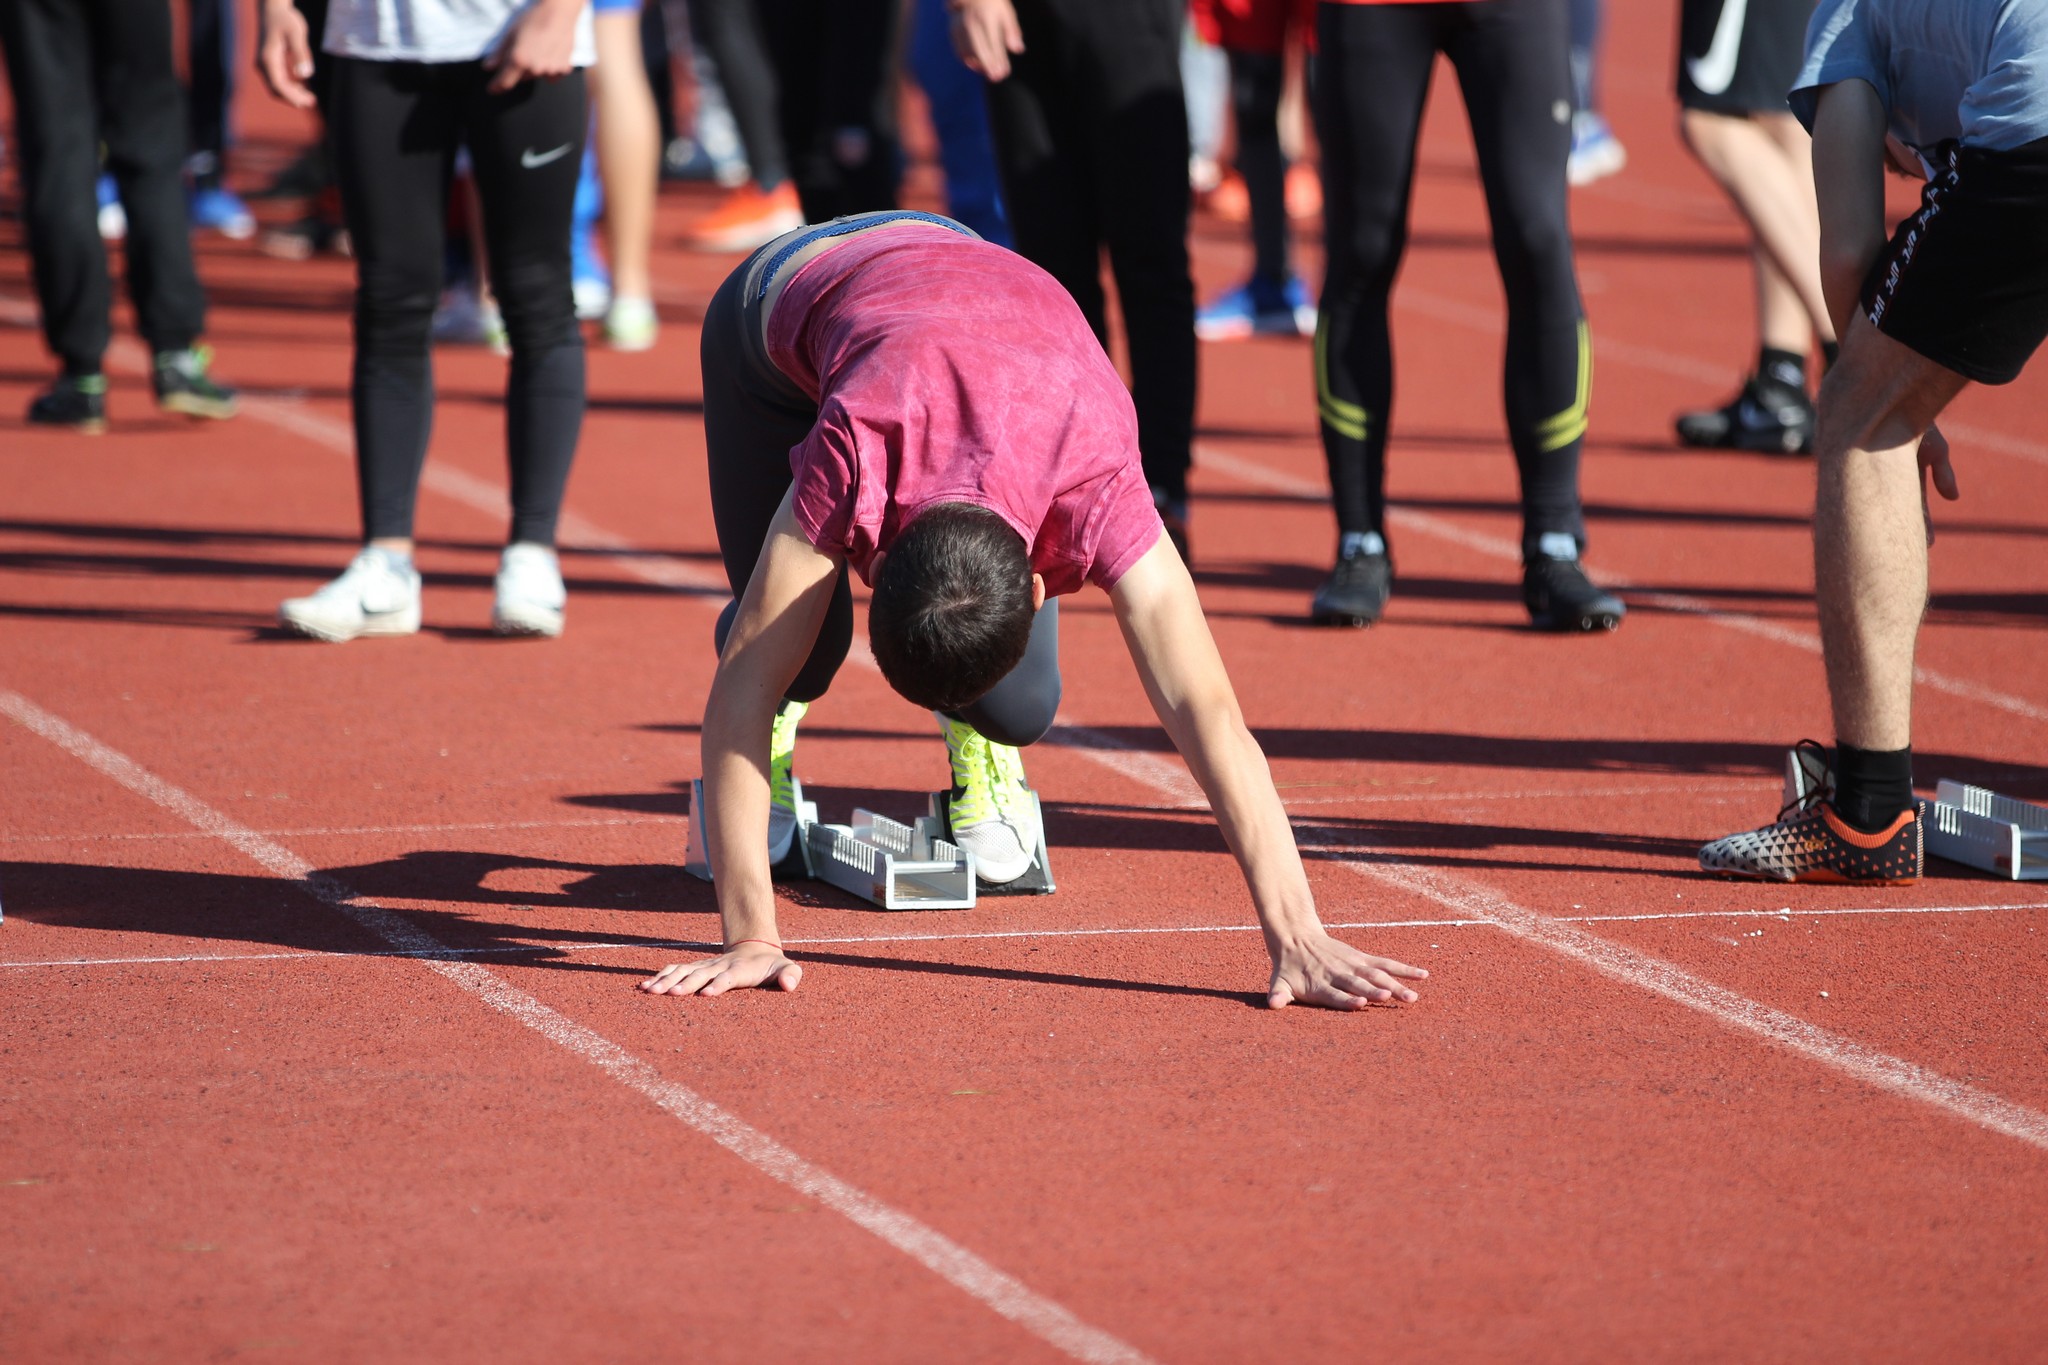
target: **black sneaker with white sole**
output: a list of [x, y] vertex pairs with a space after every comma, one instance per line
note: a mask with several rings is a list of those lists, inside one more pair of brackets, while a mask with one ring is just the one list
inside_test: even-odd
[[61, 376], [48, 388], [32, 400], [27, 412], [27, 421], [33, 425], [66, 427], [88, 434], [103, 434], [107, 426], [105, 405], [107, 382], [103, 374], [67, 375]]
[[1390, 593], [1392, 576], [1390, 558], [1386, 551], [1357, 550], [1338, 559], [1329, 577], [1313, 596], [1310, 619], [1316, 624], [1361, 627], [1371, 626], [1382, 616]]
[[1523, 596], [1533, 626], [1540, 630], [1562, 632], [1586, 632], [1616, 629], [1626, 615], [1626, 606], [1617, 596], [1599, 589], [1587, 577], [1578, 559], [1535, 554], [1524, 563]]
[[1815, 404], [1802, 392], [1767, 384], [1752, 375], [1736, 398], [1722, 408], [1682, 414], [1675, 423], [1679, 441], [1688, 447], [1785, 454], [1811, 453], [1815, 424]]

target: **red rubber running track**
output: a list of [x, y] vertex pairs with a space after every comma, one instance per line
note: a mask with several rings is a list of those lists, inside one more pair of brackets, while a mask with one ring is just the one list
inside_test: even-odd
[[[1941, 866], [1911, 890], [1772, 888], [1701, 879], [1696, 844], [1771, 816], [1782, 747], [1826, 728], [1807, 561], [1808, 462], [1673, 451], [1670, 414], [1730, 392], [1750, 344], [1748, 262], [1732, 217], [1671, 136], [1669, 15], [1617, 7], [1606, 85], [1632, 164], [1574, 204], [1600, 374], [1585, 476], [1596, 570], [1629, 586], [1631, 619], [1609, 638], [1531, 635], [1515, 594], [1513, 479], [1497, 408], [1500, 309], [1462, 115], [1443, 89], [1432, 111], [1397, 322], [1401, 385], [1392, 461], [1400, 584], [1384, 625], [1351, 634], [1301, 624], [1330, 543], [1305, 342], [1206, 348], [1194, 546], [1210, 618], [1300, 829], [1324, 916], [1354, 940], [1432, 970], [1421, 1003], [1351, 1016], [1257, 1009], [1265, 962], [1240, 881], [1137, 688], [1101, 595], [1067, 610], [1065, 724], [1029, 761], [1047, 805], [1060, 893], [953, 914], [887, 915], [820, 888], [792, 888], [783, 926], [810, 968], [800, 993], [654, 1001], [632, 984], [718, 934], [709, 893], [678, 870], [720, 582], [705, 503], [694, 323], [729, 260], [661, 251], [663, 344], [639, 357], [592, 350], [592, 409], [570, 503], [571, 629], [558, 644], [500, 643], [484, 629], [503, 508], [498, 360], [448, 348], [422, 525], [427, 631], [336, 648], [279, 636], [273, 607], [338, 570], [356, 535], [346, 407], [348, 264], [285, 265], [215, 240], [202, 245], [221, 369], [252, 395], [241, 420], [204, 428], [153, 416], [132, 343], [116, 353], [112, 432], [95, 440], [25, 429], [16, 415], [45, 375], [16, 231], [0, 255], [0, 996], [0, 1359], [1095, 1361], [1821, 1359], [2048, 1359], [2042, 1225], [2048, 1207], [2047, 890]], [[2048, 797], [2048, 421], [2038, 373], [1965, 397], [1951, 423], [1966, 500], [1942, 511], [1918, 708], [1919, 771]], [[806, 723], [800, 771], [828, 809], [912, 810], [945, 773], [931, 722], [855, 667]], [[1246, 268], [1242, 230], [1199, 222], [1205, 292]], [[250, 170], [304, 131], [249, 93]], [[707, 195], [664, 200], [664, 243]]]

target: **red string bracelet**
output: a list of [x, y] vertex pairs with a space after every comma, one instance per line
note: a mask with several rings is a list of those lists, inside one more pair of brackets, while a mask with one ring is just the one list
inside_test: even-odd
[[725, 951], [729, 952], [744, 943], [753, 942], [763, 943], [776, 948], [779, 952], [783, 949], [780, 943], [765, 939], [757, 938], [747, 938], [725, 945]]

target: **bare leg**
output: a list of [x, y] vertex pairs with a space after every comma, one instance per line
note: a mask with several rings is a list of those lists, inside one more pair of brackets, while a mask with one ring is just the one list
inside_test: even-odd
[[1769, 255], [1759, 247], [1752, 251], [1757, 294], [1758, 333], [1762, 346], [1804, 356], [1809, 349], [1812, 336], [1810, 317], [1796, 287], [1777, 266]]
[[606, 240], [615, 298], [647, 299], [652, 296], [649, 266], [661, 151], [658, 115], [645, 71], [640, 42], [640, 15], [637, 10], [599, 12], [594, 19], [598, 60], [594, 72], [598, 164], [603, 182]]
[[[1694, 154], [1722, 186], [1751, 227], [1759, 252], [1770, 259], [1782, 281], [1796, 293], [1813, 335], [1823, 341], [1835, 340], [1818, 271], [1819, 225], [1811, 177], [1811, 159], [1804, 132], [1787, 113], [1743, 117], [1688, 110], [1681, 115], [1681, 131]], [[1802, 352], [1807, 348], [1803, 339], [1790, 350]]]
[[1919, 464], [1920, 444], [1939, 414], [1968, 381], [1882, 334], [1859, 314], [1853, 319], [1838, 361], [1822, 385], [1816, 446], [1819, 476], [1814, 530], [1816, 582], [1824, 658], [1838, 741], [1862, 750], [1904, 750], [1910, 743], [1914, 645], [1927, 594], [1927, 536]]

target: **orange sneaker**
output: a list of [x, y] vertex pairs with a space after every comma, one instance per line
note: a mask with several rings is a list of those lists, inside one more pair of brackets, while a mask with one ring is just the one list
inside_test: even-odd
[[1298, 161], [1289, 166], [1285, 181], [1285, 199], [1287, 214], [1292, 220], [1313, 220], [1321, 215], [1323, 203], [1323, 191], [1318, 170], [1309, 164]]
[[693, 225], [683, 241], [691, 249], [716, 252], [749, 251], [805, 223], [794, 182], [785, 181], [770, 191], [764, 192], [752, 181], [733, 191], [719, 207]]
[[1217, 186], [1202, 198], [1203, 205], [1220, 220], [1233, 223], [1248, 222], [1250, 214], [1249, 195], [1244, 179], [1235, 170], [1226, 174]]

